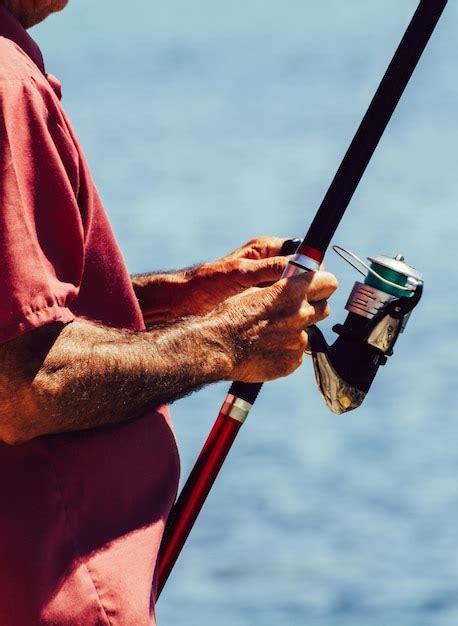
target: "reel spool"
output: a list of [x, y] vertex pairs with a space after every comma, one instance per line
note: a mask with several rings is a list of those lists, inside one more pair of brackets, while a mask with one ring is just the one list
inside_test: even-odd
[[[332, 411], [339, 414], [352, 410], [361, 405], [374, 379], [379, 367], [387, 363], [387, 358], [393, 354], [393, 348], [399, 336], [404, 330], [411, 312], [419, 302], [423, 291], [423, 281], [419, 273], [413, 268], [406, 264], [403, 256], [390, 257], [381, 255], [368, 259], [370, 266], [352, 253], [339, 246], [333, 246], [334, 250], [347, 262], [365, 276], [364, 282], [355, 282], [345, 307], [349, 313], [344, 323], [335, 325], [332, 330], [339, 335], [334, 344], [328, 345], [322, 333], [315, 325], [307, 329], [317, 383], [325, 402]], [[366, 268], [366, 273], [359, 268]]]

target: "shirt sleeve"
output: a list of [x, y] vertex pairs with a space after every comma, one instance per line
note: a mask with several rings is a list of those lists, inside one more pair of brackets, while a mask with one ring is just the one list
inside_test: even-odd
[[55, 321], [68, 322], [75, 318], [68, 305], [78, 295], [84, 264], [84, 234], [78, 203], [79, 167], [78, 154], [69, 134], [59, 122], [59, 117], [53, 113], [53, 98], [44, 89], [30, 80], [0, 81], [0, 344], [23, 333]]

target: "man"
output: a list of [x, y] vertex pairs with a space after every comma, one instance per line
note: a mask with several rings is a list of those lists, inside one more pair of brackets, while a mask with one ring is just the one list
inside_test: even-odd
[[59, 83], [46, 73], [40, 51], [24, 30], [66, 6], [66, 0], [0, 0], [0, 473], [2, 504], [0, 519], [0, 624], [7, 626], [60, 625], [99, 625], [140, 626], [154, 623], [154, 568], [165, 522], [176, 495], [179, 470], [177, 451], [166, 404], [205, 384], [220, 380], [265, 381], [289, 374], [301, 363], [307, 342], [304, 328], [328, 315], [327, 299], [337, 287], [334, 277], [324, 272], [279, 282], [286, 260], [278, 256], [282, 239], [258, 238], [215, 263], [172, 274], [129, 278], [73, 130], [61, 106]]

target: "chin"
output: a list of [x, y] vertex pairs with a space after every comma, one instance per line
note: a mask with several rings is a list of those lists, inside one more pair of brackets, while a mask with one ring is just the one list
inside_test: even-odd
[[69, 0], [50, 0], [44, 4], [43, 10], [48, 16], [52, 13], [60, 11], [64, 9], [67, 5]]
[[55, 2], [56, 8], [53, 10], [57, 11], [60, 11], [66, 7], [68, 3], [69, 0], [56, 0], [56, 4]]
[[47, 18], [50, 14], [63, 10], [67, 5], [69, 0], [48, 0], [37, 7], [35, 14], [28, 16], [28, 19], [22, 20], [25, 27], [29, 28], [41, 22]]

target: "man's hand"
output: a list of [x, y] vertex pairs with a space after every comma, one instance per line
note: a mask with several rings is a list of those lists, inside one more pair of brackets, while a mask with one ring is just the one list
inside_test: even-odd
[[233, 356], [233, 367], [226, 378], [230, 380], [238, 380], [246, 382], [263, 382], [287, 375], [296, 369], [302, 363], [304, 352], [308, 346], [305, 328], [322, 320], [328, 316], [330, 311], [327, 300], [337, 287], [337, 281], [332, 274], [320, 271], [282, 280], [269, 287], [261, 289], [251, 289], [226, 301], [215, 313], [227, 320], [227, 328], [234, 351]]
[[145, 322], [149, 325], [190, 315], [204, 315], [228, 298], [240, 293], [251, 287], [271, 283], [279, 280], [288, 262], [288, 257], [279, 256], [282, 245], [285, 240], [277, 237], [257, 237], [217, 261], [204, 264], [190, 269], [168, 274], [133, 276], [133, 285], [145, 318]]
[[277, 237], [259, 237], [252, 240], [220, 259], [212, 263], [205, 264], [197, 268], [195, 282], [197, 304], [202, 312], [209, 311], [228, 298], [243, 292], [248, 288], [278, 281], [281, 277], [288, 263], [289, 257], [280, 256], [280, 251], [285, 240]]

